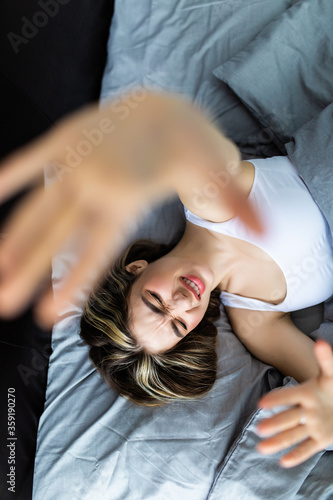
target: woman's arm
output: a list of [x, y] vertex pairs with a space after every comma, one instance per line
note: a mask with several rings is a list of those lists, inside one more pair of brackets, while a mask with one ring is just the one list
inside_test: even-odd
[[[44, 187], [36, 188], [11, 215], [0, 231], [7, 236], [0, 243], [0, 315], [9, 318], [20, 312], [37, 292], [42, 279], [49, 270], [52, 255], [58, 251], [70, 236], [84, 238], [78, 261], [54, 302], [51, 288], [39, 303], [37, 312], [46, 325], [50, 327], [57, 314], [68, 301], [74, 301], [75, 291], [87, 285], [92, 287], [118, 252], [130, 222], [139, 216], [143, 209], [157, 201], [161, 201], [173, 192], [178, 191], [183, 201], [190, 205], [194, 188], [201, 189], [205, 184], [204, 172], [224, 170], [238, 155], [237, 150], [193, 105], [177, 96], [149, 92], [144, 89], [135, 90], [102, 106], [91, 105], [61, 120], [55, 128], [7, 158], [0, 167], [0, 203], [25, 187], [42, 181], [44, 164], [52, 162], [56, 181], [44, 191]], [[258, 227], [258, 220], [248, 207], [245, 196], [234, 186], [232, 176], [226, 188], [219, 193], [235, 193], [234, 197], [226, 194], [226, 204], [237, 210], [245, 222]]]
[[140, 116], [140, 124], [130, 148], [124, 148], [127, 160], [137, 170], [147, 176], [154, 175], [163, 184], [168, 184], [177, 192], [182, 202], [189, 210], [205, 219], [218, 222], [226, 221], [237, 214], [246, 224], [256, 230], [260, 230], [260, 223], [250, 204], [245, 201], [252, 186], [253, 180], [248, 174], [247, 162], [241, 162], [239, 151], [235, 144], [224, 136], [222, 132], [211, 123], [204, 113], [188, 102], [166, 94], [151, 94]]
[[281, 458], [280, 463], [283, 467], [293, 467], [303, 462], [316, 453], [333, 445], [333, 355], [331, 347], [325, 341], [319, 341], [315, 343], [294, 326], [288, 314], [239, 309], [226, 307], [227, 312], [233, 328], [238, 337], [254, 356], [263, 361], [276, 367], [285, 375], [289, 375], [296, 379], [301, 384], [296, 387], [273, 390], [260, 400], [259, 406], [263, 408], [271, 408], [283, 406], [288, 408], [270, 418], [263, 420], [258, 427], [259, 436], [267, 438], [258, 445], [258, 451], [264, 454], [272, 454], [288, 448], [294, 445], [298, 445]]
[[226, 309], [235, 333], [254, 356], [263, 361], [276, 367], [285, 375], [289, 375], [296, 379], [301, 384], [295, 387], [274, 390], [262, 398], [259, 403], [261, 408], [290, 407], [269, 418], [261, 421], [258, 427], [259, 436], [268, 438], [260, 443], [257, 448], [260, 453], [271, 454], [298, 445], [281, 458], [280, 463], [283, 467], [293, 467], [303, 462], [316, 453], [328, 447], [332, 451], [333, 439], [333, 355], [331, 347], [325, 342], [321, 340], [315, 343], [294, 326], [289, 316], [285, 314], [237, 309], [227, 307]]
[[319, 375], [319, 366], [313, 351], [314, 342], [294, 325], [289, 314], [264, 311], [257, 311], [227, 307], [226, 308], [227, 313], [234, 331], [241, 341], [253, 355], [262, 361], [275, 367], [285, 375], [289, 375], [299, 382], [302, 382]]

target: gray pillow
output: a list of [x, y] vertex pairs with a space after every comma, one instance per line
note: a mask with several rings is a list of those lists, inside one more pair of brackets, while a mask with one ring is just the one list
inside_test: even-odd
[[[228, 60], [245, 47], [261, 30], [290, 6], [292, 0], [275, 0], [271, 2], [264, 0], [227, 0], [223, 1], [209, 0], [185, 0], [173, 2], [169, 0], [137, 0], [116, 0], [108, 45], [108, 56], [103, 78], [101, 93], [101, 100], [113, 98], [136, 85], [178, 93], [190, 99], [207, 112], [219, 127], [247, 153], [253, 152], [252, 157], [271, 156], [278, 153], [272, 150], [272, 141], [262, 132], [260, 124], [227, 86], [214, 76], [213, 71], [218, 65]], [[258, 144], [263, 147], [253, 150]]]
[[333, 204], [332, 200], [333, 188], [333, 102], [314, 118], [298, 130], [294, 135], [292, 140], [286, 144], [286, 148], [289, 158], [296, 167], [300, 175], [306, 184], [315, 200], [320, 207], [329, 222], [331, 229], [333, 229]]
[[295, 131], [314, 117], [333, 100], [333, 0], [303, 0], [297, 2], [268, 25], [248, 46], [225, 63], [215, 69], [214, 74], [229, 86], [260, 122], [273, 133], [276, 144], [283, 150], [283, 144], [289, 140]]

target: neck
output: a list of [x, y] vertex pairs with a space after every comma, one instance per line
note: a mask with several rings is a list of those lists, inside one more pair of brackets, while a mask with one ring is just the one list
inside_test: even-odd
[[228, 279], [228, 275], [226, 267], [223, 263], [223, 254], [226, 252], [220, 239], [216, 238], [211, 232], [206, 229], [186, 221], [186, 226], [185, 231], [181, 239], [170, 253], [172, 255], [201, 262], [208, 266], [213, 271], [213, 281], [210, 289], [213, 290], [218, 286], [222, 289], [226, 288]]

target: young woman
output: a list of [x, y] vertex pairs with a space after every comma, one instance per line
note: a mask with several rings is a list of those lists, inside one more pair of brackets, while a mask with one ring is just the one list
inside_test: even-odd
[[[53, 161], [57, 179], [46, 191], [38, 187], [2, 230], [9, 235], [2, 243], [0, 262], [3, 284], [0, 290], [0, 313], [9, 318], [26, 304], [49, 265], [49, 258], [72, 232], [85, 241], [79, 263], [53, 304], [51, 292], [38, 304], [39, 318], [49, 321], [74, 294], [76, 287], [89, 283], [96, 287], [81, 322], [82, 334], [91, 345], [91, 357], [110, 383], [135, 402], [162, 402], [179, 397], [195, 397], [209, 390], [214, 380], [214, 341], [216, 333], [211, 321], [217, 317], [216, 294], [220, 293], [235, 333], [254, 355], [303, 383], [293, 393], [280, 391], [298, 405], [262, 424], [261, 430], [279, 434], [262, 444], [262, 451], [271, 452], [301, 441], [297, 451], [285, 457], [285, 465], [294, 465], [333, 442], [333, 357], [328, 344], [319, 343], [314, 352], [314, 343], [294, 326], [288, 314], [292, 311], [322, 302], [333, 293], [333, 243], [328, 224], [288, 159], [279, 157], [241, 162], [238, 149], [193, 106], [178, 97], [143, 91], [129, 94], [102, 108], [91, 107], [65, 120], [55, 131], [8, 159], [0, 174], [1, 198], [7, 197], [29, 181], [41, 179], [43, 162]], [[127, 225], [148, 205], [176, 191], [185, 205], [187, 222], [184, 236], [172, 249], [132, 248], [120, 260], [102, 284], [99, 279], [121, 245], [118, 235], [126, 232]], [[277, 400], [271, 394], [261, 404], [274, 405]], [[118, 243], [110, 246], [111, 234], [117, 237]], [[39, 226], [34, 225], [38, 213]]]

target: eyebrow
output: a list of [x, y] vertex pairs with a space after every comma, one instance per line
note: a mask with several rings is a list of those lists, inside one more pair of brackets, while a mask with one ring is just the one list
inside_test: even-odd
[[[144, 304], [152, 311], [157, 314], [164, 315], [163, 311], [162, 311], [156, 307], [151, 303], [142, 295], [141, 294], [141, 298]], [[172, 329], [176, 336], [182, 338], [184, 337], [177, 328], [175, 324], [172, 321], [171, 323]]]

